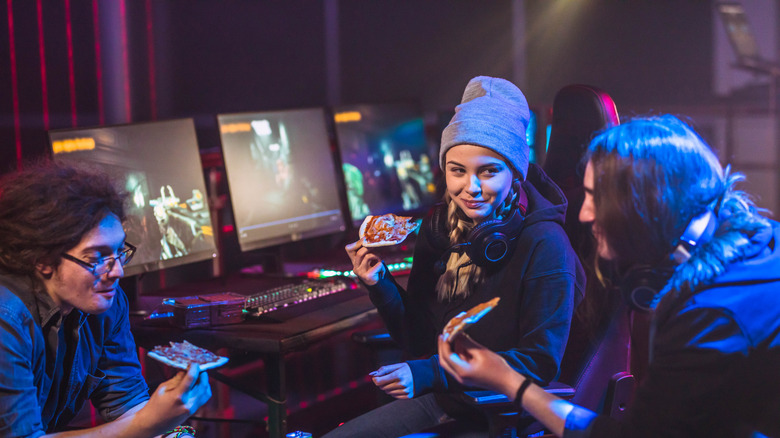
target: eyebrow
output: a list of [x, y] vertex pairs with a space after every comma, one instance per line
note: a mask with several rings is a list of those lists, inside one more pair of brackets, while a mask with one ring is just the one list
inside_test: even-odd
[[[498, 161], [490, 163], [483, 164], [479, 166], [478, 165], [478, 169], [483, 169], [489, 167], [497, 167], [504, 168], [508, 167], [504, 161], [498, 160]], [[453, 160], [446, 162], [447, 165], [453, 165], [457, 166], [466, 167], [466, 166]]]
[[[94, 245], [83, 249], [83, 252], [92, 251], [98, 250], [97, 251], [109, 250], [113, 252], [111, 245], [99, 244], [98, 245]], [[125, 234], [123, 237], [121, 246], [124, 247], [126, 242], [127, 235]]]

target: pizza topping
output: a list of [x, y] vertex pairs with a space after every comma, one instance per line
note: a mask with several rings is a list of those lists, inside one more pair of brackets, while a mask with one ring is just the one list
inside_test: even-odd
[[192, 364], [204, 365], [217, 362], [223, 358], [205, 349], [196, 346], [186, 341], [180, 343], [170, 342], [168, 346], [157, 346], [150, 352], [163, 357], [174, 363], [183, 365]]
[[394, 245], [400, 243], [410, 234], [418, 228], [419, 223], [411, 217], [400, 216], [390, 213], [380, 216], [367, 216], [361, 226], [359, 234], [364, 246], [385, 246]]
[[500, 296], [475, 306], [467, 311], [459, 313], [448, 322], [443, 331], [445, 340], [449, 340], [464, 329], [478, 321], [496, 306], [500, 300]]

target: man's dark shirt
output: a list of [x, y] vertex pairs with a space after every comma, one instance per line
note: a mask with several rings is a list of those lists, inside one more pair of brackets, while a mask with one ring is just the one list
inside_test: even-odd
[[118, 289], [113, 305], [108, 311], [98, 315], [85, 314], [75, 309], [63, 318], [60, 309], [46, 293], [34, 293], [29, 279], [5, 274], [0, 272], [0, 437], [36, 437], [61, 430], [69, 423], [89, 398], [105, 420], [112, 421], [140, 403], [148, 400], [148, 388], [142, 375], [128, 319], [128, 302], [124, 292]]

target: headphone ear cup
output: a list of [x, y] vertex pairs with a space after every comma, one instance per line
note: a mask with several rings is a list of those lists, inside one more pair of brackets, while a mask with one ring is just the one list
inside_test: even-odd
[[631, 269], [622, 277], [619, 287], [624, 300], [631, 309], [649, 313], [653, 309], [652, 304], [655, 298], [661, 290], [665, 287], [673, 272], [673, 268], [655, 268], [645, 265], [641, 265]]
[[507, 236], [501, 232], [503, 221], [495, 219], [480, 224], [470, 231], [468, 238], [469, 245], [466, 250], [469, 257], [473, 262], [479, 266], [485, 266], [491, 263], [500, 261], [505, 256], [509, 249], [509, 242]]
[[496, 263], [502, 260], [510, 250], [511, 246], [511, 241], [518, 237], [522, 229], [524, 216], [515, 208], [505, 220], [495, 219], [483, 222], [470, 231], [468, 238], [469, 244], [466, 251], [472, 261], [476, 264], [483, 267], [492, 263]]

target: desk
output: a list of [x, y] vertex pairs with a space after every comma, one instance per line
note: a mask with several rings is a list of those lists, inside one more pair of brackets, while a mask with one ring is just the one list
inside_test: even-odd
[[[179, 342], [185, 339], [196, 345], [212, 350], [223, 348], [253, 355], [265, 362], [267, 394], [248, 390], [217, 370], [210, 372], [210, 376], [267, 404], [269, 416], [268, 425], [270, 438], [284, 437], [286, 433], [286, 386], [285, 353], [303, 349], [335, 333], [376, 321], [378, 316], [364, 289], [358, 288], [337, 293], [273, 312], [257, 320], [248, 320], [239, 324], [187, 330], [146, 322], [139, 316], [131, 317], [131, 324], [137, 345], [147, 349], [170, 341]], [[221, 282], [211, 282], [198, 286], [197, 291], [186, 287], [163, 291], [156, 296], [141, 296], [136, 303], [136, 308], [150, 310], [160, 303], [162, 297], [184, 296], [226, 291], [248, 294], [279, 285], [283, 280], [268, 280], [239, 278]]]

